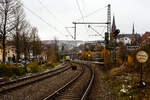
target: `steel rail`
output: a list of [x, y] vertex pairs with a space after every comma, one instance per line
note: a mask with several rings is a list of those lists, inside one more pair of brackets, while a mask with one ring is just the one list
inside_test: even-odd
[[91, 72], [91, 79], [86, 90], [83, 95], [81, 99], [82, 100], [86, 100], [87, 97], [89, 92], [90, 92], [90, 90], [94, 81], [95, 75], [94, 70], [87, 65]]
[[[69, 67], [59, 72], [57, 72], [53, 74], [48, 75], [43, 77], [41, 77], [37, 79], [29, 81], [30, 82], [23, 83], [19, 85], [13, 86], [9, 88], [5, 87], [1, 90], [0, 89], [0, 93], [2, 93], [15, 89], [28, 85], [29, 85], [36, 82], [43, 80], [56, 75], [65, 71], [71, 68], [72, 67]], [[67, 66], [63, 66], [63, 67], [55, 69], [56, 70], [49, 71], [44, 74], [45, 75], [50, 73], [53, 72], [60, 70], [66, 67]], [[33, 77], [32, 77], [28, 78], [29, 80], [31, 78], [32, 80]], [[39, 75], [36, 76], [37, 77], [39, 77]], [[34, 79], [35, 77], [34, 75]], [[40, 73], [40, 75], [41, 75], [41, 74]], [[19, 81], [20, 83], [20, 80]], [[16, 81], [16, 83], [17, 83], [17, 82]], [[4, 86], [5, 86], [5, 85], [4, 84]], [[6, 84], [6, 86], [7, 86], [7, 85]]]
[[76, 81], [84, 72], [85, 69], [82, 65], [82, 71], [73, 79], [66, 84], [62, 87], [57, 90], [48, 96], [43, 99], [44, 100], [50, 100], [48, 99], [55, 97], [53, 96], [57, 95], [57, 93], [61, 92], [63, 90]]
[[48, 71], [43, 72], [34, 74], [29, 76], [24, 77], [12, 80], [6, 82], [2, 82], [0, 83], [0, 87], [6, 85], [12, 84], [17, 82], [27, 80], [28, 79], [37, 77], [43, 75], [47, 74], [47, 73], [56, 71], [65, 67], [64, 64], [59, 65], [57, 66], [61, 66], [63, 67], [58, 67], [50, 70]]
[[[64, 89], [68, 87], [75, 82], [76, 82], [77, 78], [78, 80], [84, 72], [85, 70], [85, 66], [84, 68], [82, 64], [82, 70], [73, 80], [72, 80], [66, 84], [62, 87], [57, 90], [42, 100], [48, 100], [52, 99], [58, 94], [60, 94], [58, 93], [64, 90]], [[83, 65], [86, 66], [90, 69], [91, 74], [91, 78], [89, 80], [88, 85], [85, 91], [81, 97], [81, 100], [86, 100], [87, 97], [93, 83], [95, 75], [94, 72], [95, 71], [86, 64]], [[81, 64], [83, 63], [81, 62], [73, 62], [76, 63]]]

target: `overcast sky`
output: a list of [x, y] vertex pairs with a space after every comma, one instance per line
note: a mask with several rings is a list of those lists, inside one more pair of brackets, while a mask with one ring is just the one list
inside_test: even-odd
[[[76, 21], [83, 22], [83, 21], [88, 22], [106, 22], [107, 20], [107, 9], [106, 5], [111, 4], [112, 14], [112, 16], [115, 15], [116, 21], [116, 27], [120, 29], [121, 33], [132, 33], [132, 27], [134, 22], [135, 26], [135, 31], [141, 34], [145, 32], [146, 31], [150, 31], [150, 14], [149, 12], [150, 8], [149, 3], [150, 5], [150, 0], [77, 0], [27, 0], [22, 0], [23, 3], [25, 7], [25, 11], [27, 19], [31, 24], [32, 25], [37, 27], [39, 31], [39, 35], [42, 40], [47, 40], [54, 39], [54, 37], [57, 37], [57, 39], [62, 40], [71, 40], [72, 38], [70, 37], [65, 29], [65, 27], [73, 27], [72, 21]], [[102, 39], [101, 37], [97, 36], [92, 36], [96, 34], [93, 30], [89, 29], [87, 25], [77, 25], [77, 39], [80, 40], [93, 40]], [[98, 27], [101, 25], [92, 25], [93, 28], [104, 36], [104, 32], [106, 31], [106, 27]], [[89, 13], [93, 13], [91, 15], [82, 19], [82, 16], [85, 16], [91, 14]], [[73, 34], [73, 29], [69, 28], [70, 33]], [[97, 11], [94, 13], [92, 12]]]

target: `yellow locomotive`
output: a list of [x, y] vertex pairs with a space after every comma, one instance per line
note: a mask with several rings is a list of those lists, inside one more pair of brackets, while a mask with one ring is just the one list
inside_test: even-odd
[[70, 61], [70, 59], [71, 61], [70, 56], [66, 56], [65, 60], [68, 61]]

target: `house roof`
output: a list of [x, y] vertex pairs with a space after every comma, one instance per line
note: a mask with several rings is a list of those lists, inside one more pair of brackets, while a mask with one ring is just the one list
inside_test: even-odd
[[133, 38], [133, 35], [136, 39], [140, 39], [141, 35], [140, 37], [140, 34], [120, 34], [119, 33], [118, 38], [128, 37], [129, 38]]
[[149, 39], [150, 39], [150, 32], [145, 32], [142, 37], [142, 41]]

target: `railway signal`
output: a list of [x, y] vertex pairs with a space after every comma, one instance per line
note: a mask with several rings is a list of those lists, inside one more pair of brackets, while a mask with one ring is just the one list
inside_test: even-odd
[[108, 48], [109, 40], [109, 36], [108, 32], [105, 32], [105, 47]]
[[112, 33], [113, 37], [115, 37], [116, 38], [120, 32], [120, 31], [121, 30], [117, 29], [113, 32]]

